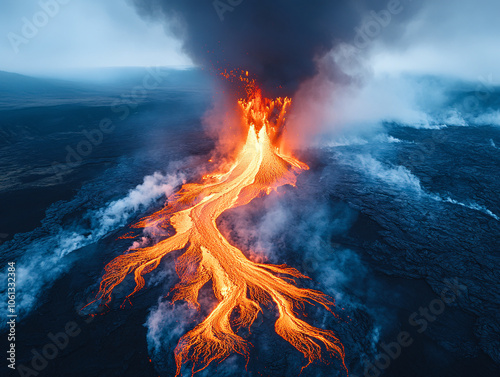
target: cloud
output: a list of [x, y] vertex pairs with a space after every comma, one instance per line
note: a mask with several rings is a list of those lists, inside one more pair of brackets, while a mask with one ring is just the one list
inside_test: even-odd
[[[370, 12], [386, 10], [394, 1], [380, 0], [342, 1], [316, 0], [307, 4], [297, 1], [281, 0], [269, 2], [265, 0], [233, 1], [231, 6], [222, 1], [194, 2], [166, 0], [136, 0], [135, 3], [141, 14], [163, 18], [173, 31], [182, 41], [184, 51], [192, 58], [195, 63], [208, 69], [241, 69], [249, 71], [257, 76], [260, 84], [268, 91], [293, 94], [300, 83], [318, 73], [317, 61], [340, 43], [353, 40], [357, 32], [356, 28]], [[394, 30], [413, 14], [415, 5], [405, 1], [405, 12], [398, 11], [398, 16], [392, 18], [390, 30]], [[342, 74], [332, 66], [329, 71], [331, 80], [342, 79]], [[399, 1], [399, 9], [403, 7]]]
[[422, 10], [408, 24], [400, 39], [392, 46], [381, 43], [374, 49], [372, 64], [375, 74], [386, 73], [410, 72], [420, 74], [428, 74], [452, 76], [464, 79], [475, 80], [493, 73], [497, 83], [500, 76], [500, 69], [497, 63], [500, 59], [500, 52], [497, 47], [500, 28], [497, 16], [500, 12], [500, 2], [493, 0], [481, 0], [472, 2], [465, 0], [426, 1]]
[[449, 203], [467, 208], [471, 210], [481, 212], [499, 221], [500, 217], [484, 206], [477, 203], [472, 200], [459, 201], [447, 195], [429, 192], [423, 188], [419, 179], [409, 170], [403, 166], [390, 166], [382, 163], [369, 155], [357, 155], [353, 156], [350, 154], [342, 156], [344, 163], [353, 167], [370, 177], [386, 184], [392, 188], [396, 188], [407, 193], [433, 200], [445, 203]]
[[145, 325], [148, 330], [147, 334], [148, 344], [150, 354], [164, 353], [165, 348], [170, 349], [171, 354], [178, 341], [188, 330], [192, 323], [198, 316], [196, 309], [190, 307], [185, 303], [181, 303], [174, 305], [169, 301], [162, 301], [160, 300], [157, 307], [153, 309], [148, 317]]
[[[180, 43], [166, 32], [161, 23], [149, 22], [139, 17], [128, 1], [119, 0], [99, 1], [93, 0], [81, 1], [71, 0], [67, 1], [53, 0], [28, 0], [21, 2], [7, 0], [2, 2], [0, 14], [0, 53], [1, 57], [0, 70], [31, 74], [51, 74], [56, 75], [64, 71], [81, 68], [124, 66], [188, 66], [192, 64], [188, 58], [180, 52]], [[36, 17], [41, 14], [49, 14], [45, 23], [42, 16], [38, 22]], [[21, 38], [22, 43], [12, 42], [13, 37], [16, 42]]]
[[[23, 256], [16, 264], [17, 278], [17, 309], [20, 316], [26, 315], [36, 306], [37, 300], [41, 293], [47, 290], [57, 278], [71, 267], [72, 262], [64, 258], [88, 245], [94, 244], [112, 231], [126, 224], [135, 213], [148, 207], [158, 198], [172, 194], [174, 190], [182, 181], [180, 176], [166, 176], [156, 173], [151, 176], [146, 176], [143, 183], [131, 190], [125, 197], [109, 203], [101, 209], [90, 211], [83, 215], [79, 224], [54, 227], [53, 232], [42, 237], [38, 237], [28, 244], [18, 245], [17, 249], [22, 248]], [[2, 312], [6, 310], [6, 302], [2, 307]], [[13, 240], [11, 246], [16, 247]], [[10, 247], [9, 243], [2, 247]]]

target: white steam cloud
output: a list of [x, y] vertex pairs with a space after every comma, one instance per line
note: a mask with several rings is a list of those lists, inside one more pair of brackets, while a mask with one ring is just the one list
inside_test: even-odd
[[[111, 232], [122, 226], [135, 214], [151, 205], [156, 200], [165, 195], [170, 195], [178, 185], [182, 183], [182, 177], [170, 175], [165, 176], [159, 173], [145, 177], [143, 182], [129, 192], [125, 197], [111, 202], [101, 209], [88, 212], [84, 217], [90, 219], [91, 227], [79, 226], [73, 229], [60, 229], [54, 234], [50, 234], [42, 238], [37, 239], [25, 247], [24, 255], [17, 264], [17, 309], [21, 316], [25, 315], [35, 307], [38, 298], [43, 291], [47, 290], [58, 277], [70, 268], [72, 262], [65, 260], [65, 257], [84, 247], [97, 242]], [[1, 312], [5, 314], [7, 309], [4, 301]]]
[[354, 160], [350, 157], [344, 160], [346, 164], [350, 165], [371, 177], [401, 189], [409, 190], [420, 196], [424, 196], [431, 199], [442, 202], [450, 203], [484, 213], [492, 217], [496, 220], [500, 220], [500, 217], [487, 208], [477, 203], [469, 201], [465, 203], [454, 199], [449, 196], [443, 196], [439, 194], [427, 192], [422, 188], [420, 180], [405, 167], [401, 166], [391, 167], [383, 164], [379, 161], [369, 155], [356, 155]]

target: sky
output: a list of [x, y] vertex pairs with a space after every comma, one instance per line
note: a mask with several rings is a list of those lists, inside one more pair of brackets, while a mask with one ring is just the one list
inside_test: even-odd
[[380, 73], [405, 72], [453, 76], [468, 80], [477, 81], [489, 77], [498, 84], [500, 80], [500, 0], [428, 0], [420, 11], [408, 24], [396, 43], [390, 49], [385, 45], [375, 46], [371, 63], [374, 71]]
[[[0, 70], [28, 74], [56, 74], [62, 70], [70, 70], [76, 68], [84, 68], [126, 66], [184, 66], [192, 64], [189, 58], [182, 54], [180, 42], [167, 34], [168, 30], [159, 22], [144, 19], [138, 15], [133, 5], [127, 0], [1, 0], [0, 5]], [[54, 5], [47, 21], [39, 12], [45, 12], [40, 3], [48, 4], [53, 3], [58, 4], [58, 9]], [[34, 25], [37, 30], [32, 31], [27, 26], [23, 35], [24, 18], [31, 22], [37, 21]], [[24, 38], [25, 34], [29, 37], [21, 41], [16, 36]]]
[[[29, 74], [44, 73], [55, 73], [76, 68], [85, 68], [119, 66], [148, 66], [157, 65], [177, 67], [193, 65], [191, 59], [182, 52], [181, 43], [170, 32], [164, 21], [141, 17], [129, 0], [3, 0], [0, 4], [0, 70]], [[423, 4], [419, 11], [406, 21], [403, 28], [394, 29], [382, 27], [379, 35], [370, 41], [369, 67], [374, 74], [394, 74], [405, 72], [454, 76], [469, 80], [477, 80], [482, 77], [497, 82], [500, 76], [500, 23], [498, 19], [500, 4], [499, 0], [439, 0], [401, 0], [402, 6], [419, 2]], [[55, 4], [59, 5], [44, 20], [42, 4]], [[26, 20], [42, 26], [30, 30], [26, 25]], [[235, 11], [244, 12], [244, 0]], [[383, 9], [372, 9], [377, 13]], [[217, 17], [215, 10], [213, 16]]]

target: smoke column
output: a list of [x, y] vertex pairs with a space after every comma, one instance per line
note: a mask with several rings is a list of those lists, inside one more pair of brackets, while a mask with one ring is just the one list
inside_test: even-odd
[[[391, 6], [398, 6], [403, 10], [395, 17], [391, 17], [387, 23], [381, 21], [384, 32], [384, 38], [392, 38], [395, 33], [399, 32], [398, 26], [414, 12], [415, 2], [392, 0], [314, 0], [307, 1], [287, 0], [239, 0], [197, 1], [165, 0], [135, 0], [139, 13], [150, 17], [164, 19], [174, 35], [182, 40], [184, 50], [196, 64], [206, 69], [242, 69], [256, 75], [265, 95], [293, 95], [301, 83], [318, 73], [317, 61], [341, 43], [352, 43], [366, 18], [387, 10]], [[332, 61], [330, 71], [333, 79], [342, 74]]]

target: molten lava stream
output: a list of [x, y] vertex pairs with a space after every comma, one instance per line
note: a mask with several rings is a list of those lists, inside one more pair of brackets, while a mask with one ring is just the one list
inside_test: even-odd
[[176, 375], [180, 374], [182, 364], [190, 359], [193, 365], [193, 372], [204, 369], [213, 361], [221, 361], [234, 352], [241, 354], [248, 360], [250, 344], [237, 334], [238, 329], [245, 327], [249, 329], [262, 310], [260, 305], [274, 302], [279, 312], [275, 327], [276, 332], [304, 355], [308, 361], [306, 366], [315, 361], [326, 360], [324, 354], [338, 357], [344, 364], [344, 353], [343, 346], [332, 331], [313, 327], [297, 317], [296, 311], [303, 309], [305, 303], [321, 305], [331, 312], [333, 307], [333, 299], [319, 291], [295, 286], [293, 278], [307, 278], [295, 269], [282, 265], [272, 265], [257, 263], [250, 260], [237, 248], [230, 244], [217, 228], [216, 220], [225, 211], [248, 203], [259, 195], [267, 194], [285, 184], [295, 185], [297, 174], [309, 167], [294, 158], [281, 154], [271, 140], [282, 130], [285, 114], [291, 100], [279, 98], [275, 100], [263, 99], [259, 91], [255, 89], [248, 100], [240, 100], [239, 104], [248, 129], [248, 136], [234, 163], [227, 173], [211, 177], [211, 181], [204, 184], [185, 184], [178, 193], [171, 197], [169, 206], [142, 220], [137, 227], [171, 225], [175, 230], [176, 234], [152, 246], [135, 249], [114, 259], [106, 266], [97, 298], [109, 303], [112, 291], [130, 273], [134, 272], [136, 287], [129, 297], [142, 288], [145, 283], [143, 275], [155, 269], [166, 254], [187, 247], [186, 251], [177, 260], [176, 271], [181, 281], [174, 287], [173, 301], [184, 300], [198, 309], [198, 294], [201, 287], [211, 280], [214, 293], [218, 303], [211, 313], [199, 324], [181, 338], [175, 350], [177, 369]]

